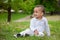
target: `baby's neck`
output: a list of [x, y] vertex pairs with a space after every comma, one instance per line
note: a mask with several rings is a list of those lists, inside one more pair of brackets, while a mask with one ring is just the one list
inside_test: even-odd
[[41, 20], [43, 17], [43, 16], [36, 19]]

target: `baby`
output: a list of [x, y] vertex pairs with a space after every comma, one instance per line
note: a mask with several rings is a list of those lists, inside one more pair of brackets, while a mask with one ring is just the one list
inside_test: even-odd
[[17, 38], [17, 37], [30, 36], [34, 36], [32, 35], [38, 36], [42, 36], [40, 37], [44, 36], [44, 32], [46, 32], [47, 36], [50, 36], [50, 30], [48, 25], [48, 21], [47, 21], [46, 17], [43, 16], [45, 12], [44, 7], [43, 5], [37, 5], [34, 9], [34, 11], [33, 16], [35, 16], [31, 19], [30, 24], [30, 28], [27, 29], [23, 31], [18, 34], [16, 34], [13, 36]]

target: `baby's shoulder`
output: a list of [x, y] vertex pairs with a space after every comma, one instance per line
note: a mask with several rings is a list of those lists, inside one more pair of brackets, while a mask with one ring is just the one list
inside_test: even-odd
[[46, 21], [48, 19], [45, 17], [43, 17], [43, 20]]

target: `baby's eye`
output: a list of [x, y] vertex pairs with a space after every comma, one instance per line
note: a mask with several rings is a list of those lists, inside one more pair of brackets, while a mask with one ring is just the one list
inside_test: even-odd
[[34, 13], [39, 13], [36, 11], [34, 11]]
[[37, 10], [36, 13], [38, 13]]

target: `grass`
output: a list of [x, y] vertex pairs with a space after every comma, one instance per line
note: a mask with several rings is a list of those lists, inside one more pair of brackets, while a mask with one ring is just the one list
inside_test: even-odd
[[[11, 21], [13, 21], [17, 19], [23, 18], [31, 14], [26, 14], [16, 13], [12, 13], [11, 17]], [[0, 22], [7, 21], [8, 15], [8, 13], [1, 13], [0, 16], [0, 20], [1, 18]]]
[[[17, 22], [10, 22], [9, 26], [7, 23], [6, 25], [5, 19], [6, 21], [6, 14], [4, 14], [5, 16], [1, 15], [0, 18], [1, 22], [0, 20], [0, 40], [60, 40], [60, 21], [49, 21], [49, 24], [51, 32], [51, 36], [49, 37], [46, 36], [42, 37], [38, 37], [34, 36], [30, 37], [25, 37], [19, 38], [21, 37], [17, 38], [14, 38], [13, 35], [14, 34], [18, 33], [26, 29], [26, 28], [30, 28], [29, 27], [30, 22], [19, 22], [21, 23]], [[13, 13], [14, 16], [12, 20], [15, 20], [20, 18], [19, 16], [17, 19], [17, 15], [19, 14], [14, 15]], [[15, 19], [15, 17], [16, 17], [16, 18]]]
[[0, 40], [60, 40], [60, 21], [54, 21], [56, 22], [50, 21], [49, 22], [49, 23], [51, 31], [51, 36], [49, 37], [46, 36], [42, 37], [34, 37], [36, 36], [30, 37], [26, 37], [20, 38], [20, 37], [16, 39], [16, 38], [13, 37], [13, 34], [18, 33], [21, 31], [26, 30], [24, 29], [28, 28], [30, 23], [28, 22], [15, 23], [12, 23], [12, 21], [9, 25], [7, 24], [3, 24], [5, 25], [1, 24], [0, 27]]

